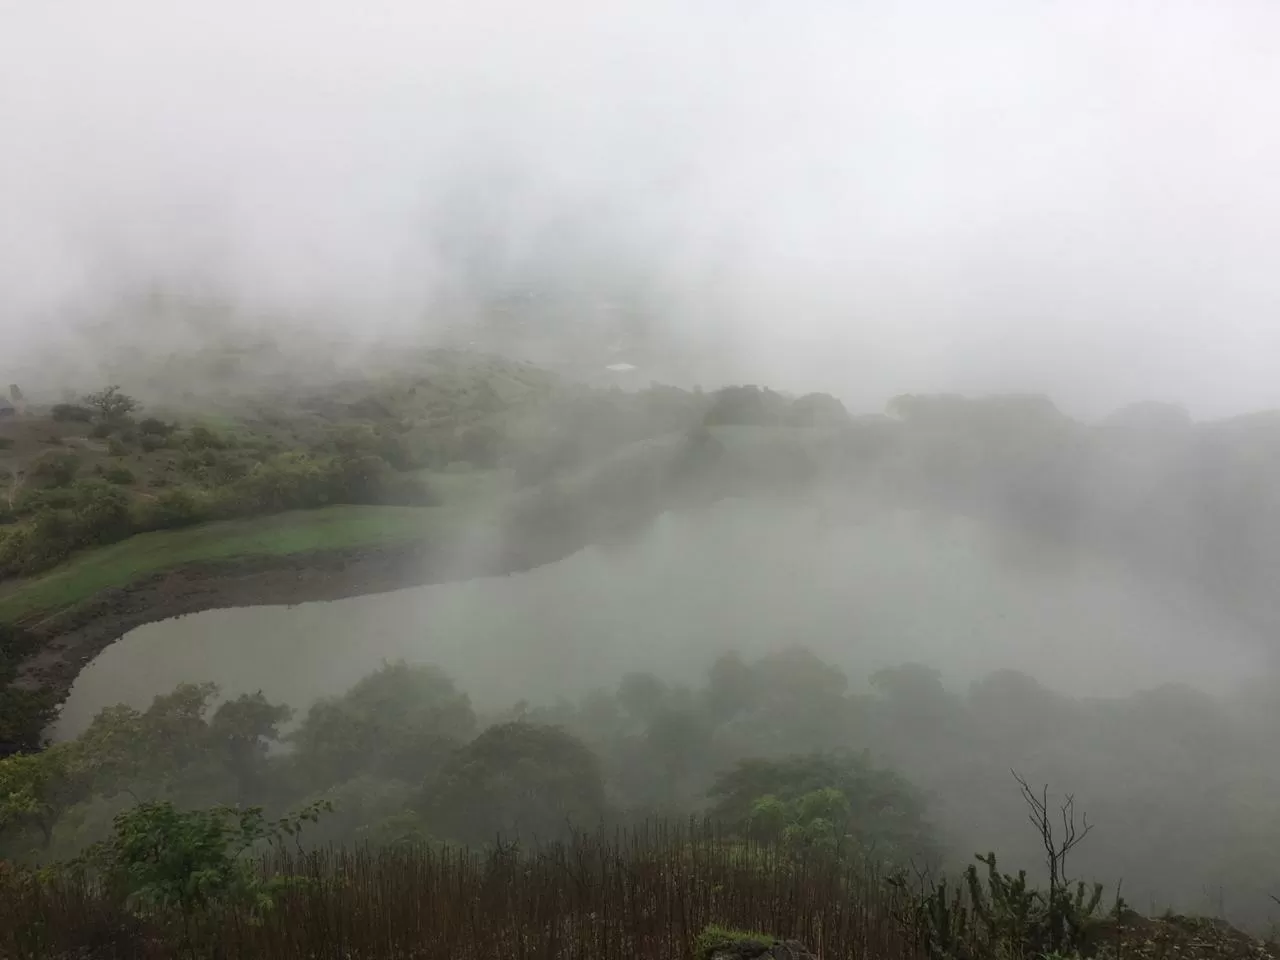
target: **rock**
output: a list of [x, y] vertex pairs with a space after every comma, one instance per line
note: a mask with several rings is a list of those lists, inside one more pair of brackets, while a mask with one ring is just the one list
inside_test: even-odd
[[782, 941], [744, 937], [739, 939], [728, 939], [722, 940], [707, 948], [702, 956], [702, 960], [818, 960], [801, 942], [792, 940]]

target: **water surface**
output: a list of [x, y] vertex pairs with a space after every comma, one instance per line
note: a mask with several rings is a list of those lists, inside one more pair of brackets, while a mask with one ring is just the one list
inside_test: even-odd
[[974, 524], [895, 513], [855, 521], [810, 507], [737, 500], [697, 514], [666, 515], [632, 545], [592, 549], [523, 574], [295, 606], [216, 610], [140, 627], [109, 648], [80, 675], [56, 729], [58, 736], [76, 735], [100, 707], [119, 702], [140, 706], [182, 681], [215, 681], [229, 695], [261, 689], [272, 699], [302, 707], [320, 696], [340, 692], [386, 659], [403, 658], [442, 665], [483, 708], [576, 695], [638, 669], [695, 682], [715, 655], [733, 648], [749, 656], [800, 643], [847, 670], [856, 684], [882, 666], [913, 660], [931, 663], [959, 685], [998, 667], [1024, 670], [1063, 692], [1108, 696], [1176, 680], [1219, 692], [1257, 671], [1263, 660], [1242, 629], [1213, 618], [1182, 592], [1161, 591], [1101, 562], [1070, 557], [1029, 564]]

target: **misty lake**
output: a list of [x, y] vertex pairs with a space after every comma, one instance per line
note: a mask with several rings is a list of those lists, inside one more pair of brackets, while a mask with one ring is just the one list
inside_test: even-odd
[[303, 708], [319, 696], [341, 692], [387, 659], [438, 663], [485, 709], [580, 694], [596, 686], [612, 686], [627, 671], [644, 670], [694, 682], [717, 654], [734, 648], [748, 657], [800, 643], [846, 670], [856, 686], [882, 666], [915, 660], [937, 666], [949, 681], [963, 684], [998, 667], [1023, 670], [1062, 692], [1106, 696], [1181, 680], [1211, 692], [1224, 691], [1259, 670], [1263, 659], [1242, 630], [1215, 618], [1176, 590], [1158, 591], [1094, 560], [1059, 558], [1051, 564], [1022, 562], [972, 523], [899, 513], [836, 521], [816, 508], [736, 500], [694, 515], [666, 515], [629, 546], [588, 550], [527, 573], [291, 607], [260, 607], [210, 611], [135, 629], [81, 672], [56, 726], [57, 737], [74, 736], [102, 706], [123, 702], [140, 707], [181, 681], [215, 681], [227, 696], [260, 689], [271, 699]]

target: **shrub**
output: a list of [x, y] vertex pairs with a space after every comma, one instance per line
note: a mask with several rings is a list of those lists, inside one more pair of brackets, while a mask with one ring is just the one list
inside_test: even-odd
[[28, 523], [8, 533], [0, 542], [0, 571], [7, 575], [27, 575], [57, 564], [67, 557], [75, 547], [73, 526], [68, 511], [48, 508], [42, 508], [36, 512]]
[[129, 452], [129, 447], [123, 439], [115, 437], [109, 439], [107, 447], [109, 454], [113, 456], [126, 456]]
[[80, 458], [76, 454], [69, 451], [51, 451], [40, 456], [29, 469], [29, 477], [37, 485], [43, 487], [59, 487], [68, 485], [73, 482], [80, 468]]
[[5, 450], [13, 448], [14, 442], [12, 438], [4, 437], [0, 437], [0, 450]]
[[195, 477], [203, 476], [207, 469], [216, 462], [216, 454], [209, 450], [204, 450], [197, 453], [183, 455], [178, 462], [178, 469], [183, 473]]
[[187, 449], [195, 451], [224, 449], [227, 445], [226, 440], [206, 426], [197, 425], [190, 428], [183, 444]]
[[138, 431], [145, 437], [167, 438], [174, 428], [174, 427], [157, 418], [151, 417], [142, 419], [138, 424]]
[[144, 452], [152, 452], [167, 447], [169, 442], [167, 437], [145, 432], [141, 435], [139, 443], [141, 448]]
[[59, 422], [90, 422], [93, 417], [93, 410], [86, 406], [67, 403], [60, 403], [53, 406], [51, 410], [52, 419]]
[[694, 943], [694, 960], [712, 960], [717, 955], [739, 956], [735, 950], [745, 945], [759, 945], [762, 955], [768, 955], [767, 950], [778, 942], [776, 938], [760, 932], [730, 929], [715, 925], [710, 925], [699, 934]]
[[210, 500], [199, 492], [185, 487], [175, 487], [162, 491], [141, 510], [140, 525], [148, 529], [166, 529], [187, 526], [202, 522], [211, 518], [212, 506]]
[[134, 473], [126, 466], [122, 464], [113, 464], [105, 469], [102, 473], [103, 478], [112, 483], [120, 485], [131, 485], [136, 479]]
[[42, 745], [44, 732], [58, 715], [57, 696], [48, 688], [24, 689], [10, 688], [0, 689], [0, 744], [12, 745], [24, 750], [36, 750]]
[[237, 513], [273, 512], [321, 505], [331, 502], [327, 479], [319, 462], [307, 455], [294, 453], [281, 455], [257, 465], [234, 486], [232, 502]]
[[86, 480], [77, 483], [73, 489], [75, 500], [71, 510], [72, 535], [77, 545], [87, 545], [109, 543], [127, 536], [132, 532], [129, 495], [115, 485], [104, 481]]
[[113, 428], [110, 423], [102, 422], [94, 424], [89, 433], [90, 437], [97, 439], [105, 439], [111, 435]]
[[265, 879], [246, 856], [258, 842], [279, 843], [286, 836], [296, 836], [304, 822], [314, 822], [325, 805], [318, 805], [274, 822], [266, 821], [260, 808], [233, 809], [225, 807], [181, 812], [168, 802], [144, 802], [116, 816], [112, 838], [89, 849], [84, 860], [120, 885], [130, 906], [178, 912], [186, 921], [198, 909], [239, 904], [255, 913], [270, 906], [270, 894], [282, 886], [285, 878]]

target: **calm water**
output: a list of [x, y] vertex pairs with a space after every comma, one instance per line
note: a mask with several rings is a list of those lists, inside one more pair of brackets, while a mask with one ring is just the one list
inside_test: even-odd
[[901, 514], [835, 525], [815, 509], [737, 501], [694, 516], [664, 517], [638, 543], [611, 550], [591, 549], [525, 574], [293, 607], [260, 607], [208, 612], [139, 628], [108, 649], [81, 674], [57, 727], [58, 736], [76, 735], [102, 706], [120, 702], [141, 706], [183, 680], [217, 682], [228, 695], [261, 689], [272, 699], [303, 707], [319, 696], [340, 692], [386, 659], [403, 657], [444, 666], [481, 707], [503, 706], [521, 698], [538, 701], [612, 684], [628, 670], [649, 670], [694, 683], [716, 654], [732, 648], [751, 656], [799, 642], [846, 669], [857, 683], [879, 667], [911, 660], [926, 661], [960, 684], [999, 666], [1020, 669], [1065, 692], [1112, 695], [1177, 679], [1217, 692], [1254, 673], [1261, 661], [1240, 633], [1179, 598], [1162, 595], [1094, 562], [1015, 563], [978, 528]]

